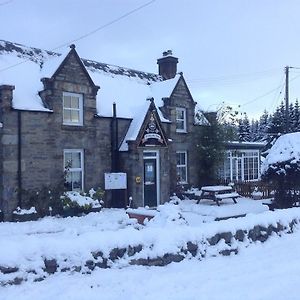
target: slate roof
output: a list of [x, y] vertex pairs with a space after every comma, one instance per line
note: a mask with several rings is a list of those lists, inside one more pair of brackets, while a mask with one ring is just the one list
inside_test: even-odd
[[[20, 44], [2, 40], [0, 40], [0, 54], [7, 54], [12, 53], [18, 57], [27, 60], [34, 62], [42, 66], [45, 61], [51, 57], [58, 57], [62, 54], [56, 52], [39, 49], [34, 47], [30, 47]], [[162, 77], [160, 75], [152, 73], [139, 71], [132, 69], [104, 63], [82, 58], [82, 60], [87, 69], [105, 72], [112, 75], [120, 75], [125, 76], [131, 78], [137, 78], [145, 81], [150, 84], [153, 82], [162, 81]]]

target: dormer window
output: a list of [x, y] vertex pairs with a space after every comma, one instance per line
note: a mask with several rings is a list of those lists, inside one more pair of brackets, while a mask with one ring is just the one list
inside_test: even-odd
[[82, 126], [83, 124], [83, 98], [82, 94], [78, 94], [74, 93], [64, 92], [63, 95], [63, 124], [66, 125]]
[[187, 132], [186, 123], [186, 109], [184, 108], [176, 108], [176, 132], [180, 132], [185, 133]]

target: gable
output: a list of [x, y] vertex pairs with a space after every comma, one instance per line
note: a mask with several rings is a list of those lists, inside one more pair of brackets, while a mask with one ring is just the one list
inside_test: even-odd
[[92, 79], [86, 69], [82, 61], [78, 55], [75, 49], [75, 45], [71, 45], [71, 49], [69, 52], [58, 66], [54, 73], [55, 74], [50, 74], [51, 78], [51, 79], [62, 80], [75, 83], [89, 85], [95, 87], [95, 85]]
[[167, 146], [167, 139], [165, 133], [162, 128], [160, 120], [154, 104], [152, 100], [146, 116], [138, 138], [138, 147], [156, 146], [165, 147]]
[[146, 101], [136, 115], [136, 117], [132, 120], [124, 139], [118, 151], [128, 151], [128, 141], [136, 141], [137, 147], [144, 147], [152, 145], [157, 146], [167, 146], [167, 140], [166, 135], [161, 124], [161, 120], [158, 112], [154, 103], [154, 99], [152, 97], [150, 105]]
[[185, 80], [182, 74], [181, 73], [179, 80], [178, 80], [176, 85], [171, 94], [170, 98], [174, 98], [179, 97], [182, 99], [184, 99], [191, 102], [192, 104], [196, 104], [193, 98]]

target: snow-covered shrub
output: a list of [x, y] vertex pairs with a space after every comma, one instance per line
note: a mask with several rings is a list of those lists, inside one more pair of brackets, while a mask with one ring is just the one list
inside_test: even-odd
[[18, 207], [13, 211], [12, 216], [12, 220], [16, 222], [20, 222], [37, 220], [38, 219], [38, 215], [36, 210], [35, 207], [32, 207], [28, 209], [22, 209], [19, 207]]
[[300, 175], [300, 132], [281, 135], [270, 150], [262, 165], [262, 180], [273, 183], [275, 187], [275, 205], [280, 208], [291, 207], [296, 202], [298, 202], [298, 193], [295, 191], [300, 188], [300, 183], [299, 179]]
[[171, 203], [166, 203], [163, 205], [159, 205], [157, 208], [158, 213], [154, 216], [154, 218], [150, 220], [147, 224], [147, 226], [154, 226], [152, 227], [161, 226], [165, 226], [172, 225], [170, 226], [177, 225], [187, 225], [187, 221], [185, 219], [182, 215], [178, 206]]
[[24, 190], [22, 193], [23, 197], [22, 198], [23, 202], [22, 203], [22, 208], [29, 208], [33, 206], [36, 208], [38, 215], [42, 217], [49, 214], [49, 207], [53, 208], [52, 209], [54, 214], [58, 214], [63, 210], [62, 204], [60, 198], [64, 193], [65, 191], [63, 183], [57, 183], [59, 184], [48, 186], [43, 186], [39, 189], [31, 190]]
[[176, 195], [176, 194], [172, 196], [171, 195], [169, 203], [177, 205], [181, 203], [182, 200], [177, 196]]
[[259, 191], [258, 187], [255, 187], [252, 193], [251, 194], [252, 198], [256, 200], [262, 199], [263, 195], [263, 192]]
[[36, 207], [32, 207], [28, 209], [22, 209], [19, 207], [17, 207], [13, 212], [13, 214], [21, 215], [30, 214], [36, 214], [37, 212], [35, 208]]
[[88, 193], [91, 198], [95, 200], [97, 200], [102, 204], [103, 204], [105, 192], [102, 188], [98, 187], [96, 190], [92, 188], [93, 189], [90, 189]]
[[94, 209], [100, 209], [101, 205], [99, 201], [88, 196], [80, 194], [80, 193], [75, 191], [71, 191], [69, 192], [65, 192], [65, 193], [61, 198], [62, 203], [64, 212], [65, 211], [70, 212], [70, 215], [77, 215], [83, 213], [88, 213], [92, 211]]

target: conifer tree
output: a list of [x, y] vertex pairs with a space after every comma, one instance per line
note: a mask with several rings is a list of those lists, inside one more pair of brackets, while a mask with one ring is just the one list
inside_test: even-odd
[[285, 126], [284, 122], [285, 118], [285, 109], [284, 104], [282, 101], [280, 106], [276, 108], [276, 110], [273, 114], [271, 118], [271, 120], [269, 132], [272, 135], [283, 134], [285, 131]]
[[262, 116], [260, 117], [259, 121], [257, 137], [257, 141], [267, 141], [268, 137], [268, 133], [270, 129], [270, 122], [271, 122], [269, 114], [265, 109], [264, 112]]
[[294, 113], [295, 115], [294, 107], [293, 103], [290, 103], [289, 108], [289, 113], [288, 111], [289, 117], [289, 132], [295, 132], [294, 123], [295, 116]]
[[254, 142], [259, 140], [258, 134], [259, 128], [259, 122], [256, 120], [252, 119], [251, 124], [251, 128], [250, 126], [251, 132], [250, 138], [251, 137], [250, 141]]
[[239, 141], [249, 142], [251, 140], [251, 136], [250, 123], [246, 113], [244, 114], [244, 118], [239, 120], [238, 129]]
[[300, 115], [298, 99], [296, 99], [294, 106], [293, 118], [293, 122], [292, 126], [293, 128], [293, 132], [295, 132], [300, 131]]

